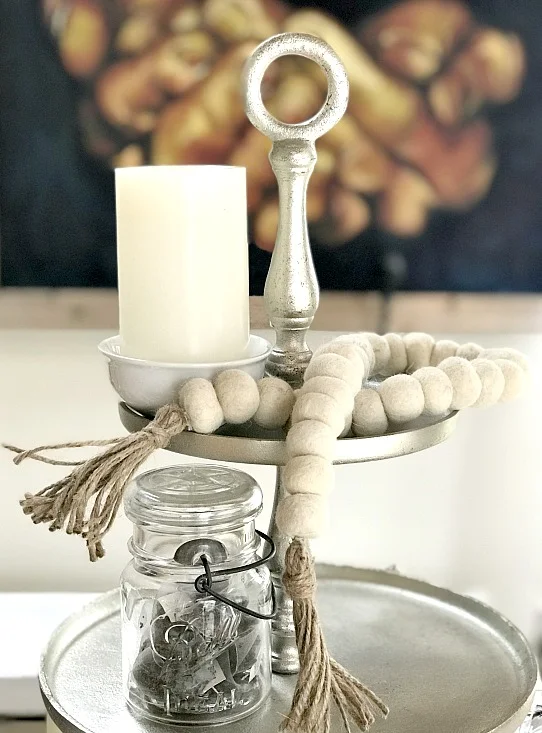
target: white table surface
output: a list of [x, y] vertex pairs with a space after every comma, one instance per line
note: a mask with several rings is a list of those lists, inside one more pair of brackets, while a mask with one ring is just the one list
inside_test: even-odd
[[51, 634], [60, 623], [72, 613], [80, 609], [93, 598], [95, 594], [83, 593], [0, 593], [0, 620], [2, 639], [2, 652], [0, 656], [0, 716], [13, 717], [28, 717], [44, 715], [44, 708], [37, 678], [41, 653], [45, 647]]

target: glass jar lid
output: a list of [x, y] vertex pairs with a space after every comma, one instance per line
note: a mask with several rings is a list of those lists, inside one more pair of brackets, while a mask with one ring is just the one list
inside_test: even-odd
[[188, 464], [168, 467], [149, 471], [138, 476], [129, 485], [124, 498], [125, 513], [132, 522], [150, 527], [154, 525], [172, 530], [230, 525], [242, 523], [254, 518], [260, 513], [262, 506], [262, 492], [256, 481], [248, 474], [232, 468], [211, 464]]

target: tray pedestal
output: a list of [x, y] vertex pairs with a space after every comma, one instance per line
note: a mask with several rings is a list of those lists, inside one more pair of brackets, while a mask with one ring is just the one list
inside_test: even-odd
[[272, 579], [275, 589], [277, 604], [277, 614], [271, 623], [272, 635], [272, 668], [274, 673], [283, 674], [296, 674], [299, 670], [299, 660], [295, 636], [292, 602], [284, 588], [282, 580], [285, 554], [290, 540], [280, 533], [275, 521], [277, 505], [285, 493], [282, 477], [283, 473], [283, 467], [278, 466], [277, 470], [275, 494], [269, 530], [269, 534], [274, 540], [277, 552], [270, 565]]

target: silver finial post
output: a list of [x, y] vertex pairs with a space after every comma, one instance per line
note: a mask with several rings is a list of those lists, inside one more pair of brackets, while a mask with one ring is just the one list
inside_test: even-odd
[[[265, 287], [264, 298], [269, 319], [276, 333], [276, 343], [267, 363], [267, 373], [282, 378], [297, 387], [302, 380], [303, 373], [312, 354], [306, 343], [306, 333], [311, 324], [318, 306], [319, 290], [309, 242], [306, 214], [306, 194], [308, 182], [316, 161], [315, 141], [336, 124], [345, 112], [348, 101], [348, 80], [344, 66], [331, 47], [319, 38], [307, 34], [286, 33], [270, 38], [258, 46], [247, 63], [245, 74], [245, 101], [246, 113], [252, 124], [273, 142], [270, 159], [278, 183], [279, 193], [279, 221], [276, 242]], [[269, 65], [278, 58], [287, 55], [299, 55], [313, 60], [323, 68], [328, 80], [327, 99], [320, 111], [313, 118], [301, 123], [289, 124], [279, 121], [267, 111], [261, 96], [261, 85], [264, 74]]]

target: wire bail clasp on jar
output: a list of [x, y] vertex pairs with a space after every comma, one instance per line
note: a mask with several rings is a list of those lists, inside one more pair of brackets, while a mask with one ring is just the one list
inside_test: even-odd
[[210, 595], [217, 600], [251, 617], [262, 620], [271, 620], [275, 618], [276, 614], [276, 596], [273, 582], [270, 583], [272, 609], [269, 614], [263, 614], [238, 603], [213, 590], [213, 581], [217, 578], [225, 577], [255, 569], [267, 564], [276, 555], [276, 549], [273, 540], [263, 532], [256, 530], [256, 534], [267, 543], [269, 549], [265, 556], [257, 560], [246, 565], [221, 570], [214, 574], [211, 569], [211, 565], [206, 555], [201, 555], [200, 559], [205, 571], [205, 573], [197, 577], [194, 584], [196, 589], [199, 593], [205, 593]]

